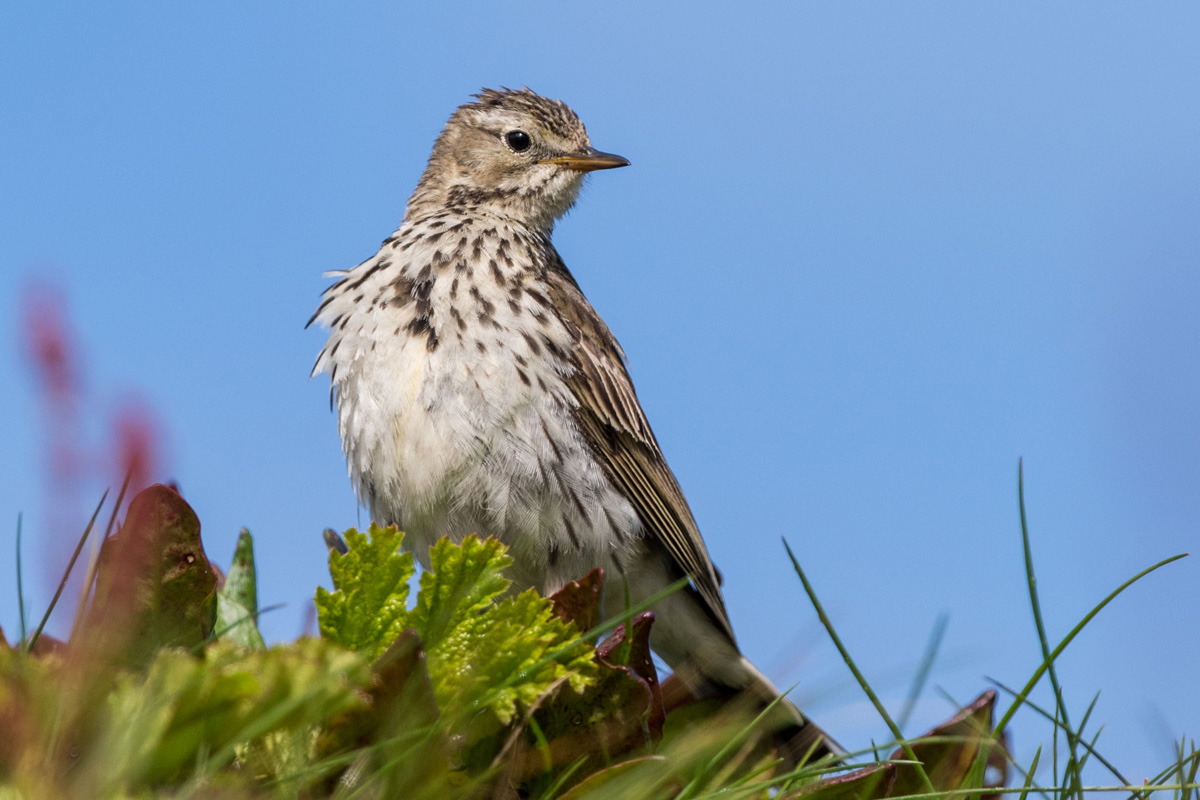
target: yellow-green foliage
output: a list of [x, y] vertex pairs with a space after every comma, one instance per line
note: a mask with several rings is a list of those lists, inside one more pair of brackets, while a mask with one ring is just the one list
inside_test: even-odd
[[563, 677], [580, 691], [597, 675], [591, 645], [579, 639], [580, 631], [554, 616], [550, 602], [532, 591], [500, 599], [510, 583], [502, 572], [511, 562], [502, 543], [469, 536], [460, 545], [442, 539], [430, 549], [431, 569], [422, 574], [415, 608], [407, 610], [408, 582], [414, 572], [411, 554], [397, 552], [404, 534], [372, 525], [367, 536], [350, 529], [346, 534], [347, 554], [331, 553], [330, 564], [335, 590], [318, 589], [316, 598], [321, 636], [375, 659], [407, 628], [420, 638], [438, 707], [468, 711], [487, 708], [504, 724], [510, 723], [522, 703], [527, 707]]

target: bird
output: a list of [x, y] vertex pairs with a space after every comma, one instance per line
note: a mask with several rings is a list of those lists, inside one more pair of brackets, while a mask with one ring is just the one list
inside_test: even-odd
[[492, 536], [508, 545], [514, 592], [533, 587], [545, 596], [600, 566], [609, 577], [603, 606], [610, 618], [685, 578], [687, 585], [655, 603], [652, 647], [696, 698], [749, 698], [761, 708], [773, 706], [775, 735], [793, 761], [843, 752], [836, 743], [786, 699], [738, 648], [715, 567], [679, 483], [668, 466], [633, 387], [623, 349], [587, 299], [550, 239], [556, 222], [573, 206], [588, 173], [629, 166], [627, 158], [593, 149], [584, 124], [567, 105], [529, 89], [484, 89], [454, 111], [441, 132], [397, 228], [374, 255], [349, 270], [334, 271], [311, 320], [330, 332], [310, 374], [327, 374], [351, 482], [374, 521], [405, 530], [405, 546], [427, 568], [429, 547], [441, 537]]

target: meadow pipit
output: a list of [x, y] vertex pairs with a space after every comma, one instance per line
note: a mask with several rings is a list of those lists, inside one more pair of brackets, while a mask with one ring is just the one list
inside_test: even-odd
[[[615, 617], [624, 608], [626, 585], [635, 603], [686, 576], [691, 585], [654, 605], [653, 647], [696, 696], [744, 696], [762, 706], [779, 696], [774, 686], [739, 652], [713, 565], [680, 487], [664, 459], [635, 393], [619, 344], [585, 297], [550, 240], [555, 222], [574, 204], [587, 172], [629, 165], [627, 159], [592, 149], [585, 127], [566, 105], [526, 90], [484, 90], [453, 113], [439, 137], [398, 228], [367, 261], [337, 275], [312, 318], [331, 331], [312, 373], [329, 372], [350, 474], [358, 496], [378, 523], [399, 525], [417, 559], [428, 565], [428, 547], [440, 537], [493, 536], [507, 544], [514, 562], [510, 572], [516, 590], [532, 587], [547, 595], [599, 565], [607, 572], [606, 612]], [[792, 755], [836, 753], [836, 745], [785, 700], [775, 727]]]

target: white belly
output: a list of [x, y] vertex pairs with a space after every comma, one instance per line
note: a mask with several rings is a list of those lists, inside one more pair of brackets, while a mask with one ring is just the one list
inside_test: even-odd
[[541, 341], [569, 348], [569, 336], [558, 320], [539, 320], [503, 302], [504, 292], [476, 273], [475, 285], [486, 295], [492, 292], [494, 325], [459, 327], [448, 311], [465, 293], [461, 282], [451, 300], [450, 280], [437, 280], [430, 294], [437, 345], [430, 350], [427, 336], [409, 335], [407, 309], [382, 309], [352, 316], [335, 355], [339, 424], [352, 478], [375, 522], [398, 525], [406, 532], [406, 545], [426, 565], [428, 546], [445, 535], [457, 540], [471, 533], [499, 538], [511, 547], [518, 572], [511, 574], [517, 587], [549, 591], [597, 566], [619, 570], [639, 545], [641, 526], [633, 507], [613, 489], [572, 418], [574, 399]]

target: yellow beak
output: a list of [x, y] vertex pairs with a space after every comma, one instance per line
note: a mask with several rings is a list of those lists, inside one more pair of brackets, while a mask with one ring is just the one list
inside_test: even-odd
[[628, 160], [618, 155], [603, 152], [587, 147], [575, 153], [542, 160], [540, 164], [557, 164], [582, 172], [622, 167], [631, 165]]

